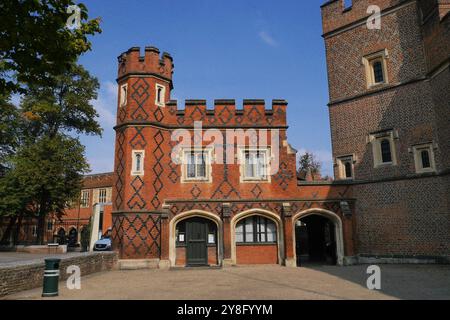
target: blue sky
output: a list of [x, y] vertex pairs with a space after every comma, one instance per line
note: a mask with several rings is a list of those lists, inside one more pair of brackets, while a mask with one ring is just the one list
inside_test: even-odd
[[103, 137], [82, 137], [93, 173], [113, 171], [114, 133], [112, 128], [115, 124], [117, 55], [131, 47], [152, 45], [171, 54], [175, 62], [173, 98], [183, 105], [185, 99], [207, 99], [209, 107], [213, 106], [213, 99], [236, 99], [238, 105], [242, 106], [242, 99], [265, 99], [267, 108], [273, 99], [288, 99], [288, 139], [292, 146], [301, 152], [305, 150], [314, 152], [323, 163], [323, 174], [331, 174], [331, 147], [327, 104], [328, 94], [324, 44], [322, 37], [320, 7], [324, 0], [303, 1], [243, 0], [148, 0], [106, 1], [84, 0], [92, 18], [101, 16], [103, 33], [92, 38], [92, 51], [85, 54], [80, 61], [101, 83], [98, 99], [94, 103], [100, 115], [100, 121], [104, 129]]

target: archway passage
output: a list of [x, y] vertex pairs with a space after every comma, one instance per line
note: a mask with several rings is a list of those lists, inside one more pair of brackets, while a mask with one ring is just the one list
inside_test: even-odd
[[68, 246], [71, 247], [76, 247], [78, 244], [78, 230], [77, 232], [76, 228], [72, 227], [69, 232], [68, 237]]
[[335, 228], [333, 221], [323, 216], [313, 214], [298, 220], [295, 225], [297, 261], [297, 266], [307, 263], [331, 264], [333, 265], [337, 263], [337, 252]]
[[217, 252], [217, 227], [215, 223], [209, 219], [198, 217], [192, 217], [178, 222], [176, 226], [176, 265], [196, 266], [218, 265]]

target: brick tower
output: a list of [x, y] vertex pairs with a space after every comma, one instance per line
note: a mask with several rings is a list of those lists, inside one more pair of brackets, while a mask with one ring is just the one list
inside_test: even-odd
[[[353, 190], [356, 201], [356, 248], [363, 262], [366, 256], [413, 259], [448, 260], [450, 253], [450, 78], [449, 64], [450, 44], [450, 0], [354, 0], [352, 6], [345, 7], [344, 0], [332, 0], [322, 6], [323, 29], [326, 48], [330, 97], [329, 108], [336, 179], [353, 181]], [[373, 4], [381, 10], [380, 29], [373, 28], [375, 20], [368, 20], [375, 10]]]
[[115, 163], [115, 182], [113, 186], [113, 236], [116, 246], [123, 257], [131, 255], [135, 258], [159, 258], [162, 250], [161, 237], [164, 225], [162, 221], [166, 216], [157, 213], [162, 207], [161, 194], [168, 169], [162, 162], [165, 153], [164, 148], [170, 139], [170, 134], [164, 127], [168, 113], [164, 103], [170, 99], [170, 92], [173, 87], [172, 83], [173, 63], [171, 56], [167, 53], [160, 54], [159, 50], [154, 47], [145, 47], [145, 54], [141, 56], [140, 47], [133, 47], [118, 57], [118, 102], [117, 113]]

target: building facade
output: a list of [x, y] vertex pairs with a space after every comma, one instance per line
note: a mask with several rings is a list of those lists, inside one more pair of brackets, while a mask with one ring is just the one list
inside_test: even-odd
[[[448, 260], [450, 253], [450, 76], [449, 66], [450, 46], [450, 0], [354, 0], [352, 6], [346, 8], [343, 1], [330, 1], [322, 6], [323, 28], [327, 59], [330, 101], [329, 108], [336, 179], [352, 181], [357, 231], [355, 235], [355, 245], [360, 257], [432, 258]], [[368, 7], [375, 4], [380, 9], [379, 28], [367, 27], [377, 22], [368, 18]]]
[[53, 236], [74, 230], [73, 221], [77, 220], [76, 232], [92, 214], [94, 204], [103, 203], [102, 232], [111, 228], [114, 250], [118, 251], [121, 260], [142, 265], [142, 260], [162, 268], [207, 265], [220, 266], [242, 264], [276, 264], [298, 266], [311, 261], [342, 265], [363, 262], [418, 262], [449, 263], [450, 256], [450, 0], [354, 0], [352, 6], [342, 0], [332, 0], [322, 5], [323, 35], [325, 41], [330, 98], [329, 109], [335, 180], [327, 181], [300, 178], [296, 169], [296, 150], [288, 143], [287, 104], [286, 100], [273, 100], [269, 106], [262, 100], [246, 99], [240, 107], [234, 100], [218, 99], [209, 107], [204, 100], [188, 100], [182, 105], [171, 99], [173, 58], [154, 47], [134, 47], [118, 56], [118, 97], [114, 173], [86, 176], [79, 203], [68, 209], [62, 223], [73, 225], [66, 230], [51, 224]]
[[[274, 100], [267, 109], [263, 100], [244, 100], [242, 108], [237, 107], [234, 100], [216, 100], [213, 108], [209, 109], [204, 100], [189, 100], [181, 107], [171, 99], [173, 64], [171, 56], [153, 47], [146, 47], [142, 56], [139, 48], [132, 48], [118, 57], [118, 104], [116, 133], [115, 180], [113, 187], [113, 231], [114, 247], [119, 251], [121, 259], [155, 259], [163, 266], [254, 264], [273, 263], [296, 265], [302, 255], [305, 260], [319, 259], [341, 264], [345, 262], [346, 257], [353, 256], [353, 202], [350, 186], [346, 184], [298, 185], [296, 170], [296, 151], [287, 143], [286, 100]], [[308, 248], [297, 245], [300, 238], [308, 237], [307, 232], [316, 234], [318, 241], [311, 240]]]

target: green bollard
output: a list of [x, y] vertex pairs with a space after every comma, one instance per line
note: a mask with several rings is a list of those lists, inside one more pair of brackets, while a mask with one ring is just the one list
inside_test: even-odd
[[60, 259], [45, 259], [45, 268], [43, 282], [43, 290], [42, 297], [49, 297], [58, 296], [58, 291], [59, 275], [60, 273], [59, 269]]

